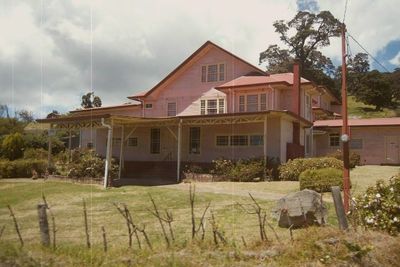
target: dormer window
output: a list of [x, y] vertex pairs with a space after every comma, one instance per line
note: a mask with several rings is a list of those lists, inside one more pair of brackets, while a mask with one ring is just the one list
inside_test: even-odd
[[225, 99], [221, 98], [217, 99], [213, 99], [201, 100], [200, 103], [200, 111], [201, 115], [210, 114], [221, 114], [225, 113]]
[[206, 65], [202, 66], [201, 79], [202, 82], [211, 82], [224, 81], [225, 79], [225, 64], [221, 63], [222, 64], [214, 64]]

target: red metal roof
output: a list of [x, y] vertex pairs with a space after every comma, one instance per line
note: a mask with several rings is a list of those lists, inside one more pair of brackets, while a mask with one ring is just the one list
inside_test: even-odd
[[[217, 89], [230, 88], [246, 86], [266, 84], [270, 84], [283, 83], [287, 85], [293, 85], [293, 73], [281, 73], [277, 74], [272, 74], [268, 76], [242, 76], [216, 87]], [[301, 84], [305, 84], [312, 83], [306, 79], [302, 78], [301, 77]]]
[[[400, 126], [400, 117], [395, 117], [391, 118], [382, 118], [360, 119], [349, 119], [348, 122], [349, 126]], [[314, 127], [341, 127], [342, 125], [342, 121], [343, 120], [340, 119], [336, 120], [319, 120], [314, 122]]]
[[70, 111], [70, 113], [76, 113], [92, 111], [100, 110], [111, 109], [115, 109], [131, 107], [138, 106], [141, 104], [138, 102], [135, 103], [126, 103], [119, 105], [107, 106], [97, 107], [82, 109], [78, 109]]

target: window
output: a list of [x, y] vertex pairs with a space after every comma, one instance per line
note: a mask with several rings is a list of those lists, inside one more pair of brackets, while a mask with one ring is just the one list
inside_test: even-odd
[[254, 112], [258, 111], [258, 95], [247, 95], [247, 112]]
[[153, 154], [159, 154], [160, 152], [160, 129], [158, 128], [153, 128], [155, 129], [151, 129], [150, 144], [150, 153]]
[[260, 94], [260, 110], [263, 111], [267, 110], [267, 94], [263, 93], [265, 94]]
[[363, 147], [363, 140], [361, 139], [354, 139], [350, 140], [350, 148], [353, 149], [362, 149]]
[[207, 114], [217, 114], [218, 109], [217, 108], [217, 100], [215, 99], [210, 99], [212, 100], [207, 100]]
[[169, 117], [176, 116], [177, 109], [176, 108], [176, 102], [171, 102], [167, 104], [167, 116]]
[[230, 145], [233, 146], [247, 146], [248, 144], [248, 136], [244, 135], [232, 135], [230, 139]]
[[189, 140], [189, 153], [192, 154], [200, 154], [200, 127], [190, 127]]
[[146, 103], [145, 106], [146, 109], [152, 109], [153, 105], [150, 103]]
[[207, 66], [202, 66], [202, 70], [201, 79], [202, 82], [206, 82], [207, 72]]
[[340, 144], [340, 135], [336, 133], [334, 133], [329, 135], [329, 143], [331, 147], [338, 147]]
[[224, 81], [225, 79], [225, 64], [221, 63], [222, 64], [214, 64], [202, 66], [201, 71], [201, 81], [204, 82], [211, 82]]
[[224, 99], [218, 99], [218, 113], [220, 114], [224, 113], [225, 107], [225, 103]]
[[201, 115], [207, 114], [206, 113], [206, 101], [205, 100], [201, 100], [201, 109], [200, 107], [201, 111]]
[[88, 142], [86, 147], [89, 149], [93, 149], [94, 145], [93, 142]]
[[210, 114], [221, 114], [225, 112], [225, 99], [210, 99], [206, 100], [200, 100], [200, 113], [201, 115]]
[[263, 135], [251, 135], [250, 138], [250, 145], [253, 146], [258, 146], [263, 145], [264, 142], [263, 137], [264, 139]]
[[229, 144], [229, 136], [216, 136], [216, 145], [219, 146], [228, 146]]
[[245, 112], [245, 97], [246, 96], [243, 95], [239, 96], [239, 112]]
[[207, 71], [207, 81], [210, 82], [216, 82], [218, 78], [218, 65], [209, 65]]
[[138, 138], [136, 137], [130, 137], [132, 138], [128, 138], [128, 146], [133, 147], [139, 146], [138, 145]]

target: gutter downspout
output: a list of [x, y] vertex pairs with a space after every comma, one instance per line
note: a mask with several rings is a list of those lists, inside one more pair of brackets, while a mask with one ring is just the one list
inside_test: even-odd
[[111, 156], [110, 149], [111, 151], [112, 133], [112, 126], [108, 124], [106, 124], [104, 118], [101, 118], [101, 124], [108, 129], [107, 140], [106, 158], [104, 174], [104, 185], [103, 185], [106, 190], [108, 183], [108, 181], [109, 169], [111, 161]]
[[144, 100], [137, 98], [138, 99], [134, 99], [136, 100], [140, 102], [141, 102], [142, 108], [142, 117], [145, 117], [144, 110], [145, 112]]

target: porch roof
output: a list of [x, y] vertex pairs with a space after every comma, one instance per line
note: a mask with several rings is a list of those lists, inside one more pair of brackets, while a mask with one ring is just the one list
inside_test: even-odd
[[54, 118], [42, 119], [36, 121], [40, 123], [50, 123], [56, 128], [64, 128], [68, 129], [77, 128], [102, 127], [102, 119], [111, 122], [115, 125], [126, 125], [133, 124], [136, 126], [151, 126], [155, 125], [160, 126], [169, 126], [178, 125], [180, 121], [184, 125], [205, 125], [228, 124], [236, 124], [247, 123], [264, 122], [265, 116], [278, 117], [285, 117], [290, 120], [300, 122], [305, 127], [310, 127], [312, 123], [299, 116], [295, 115], [293, 112], [284, 110], [284, 111], [269, 110], [267, 111], [258, 112], [236, 113], [213, 114], [207, 115], [194, 115], [186, 116], [166, 117], [152, 118], [127, 116], [107, 114], [87, 115], [76, 115], [62, 116]]
[[[359, 119], [349, 119], [348, 124], [352, 127], [356, 127], [387, 126], [400, 126], [400, 117], [395, 117], [391, 118], [381, 118]], [[341, 127], [342, 125], [342, 121], [343, 120], [340, 119], [336, 120], [319, 120], [314, 122], [314, 127]]]

